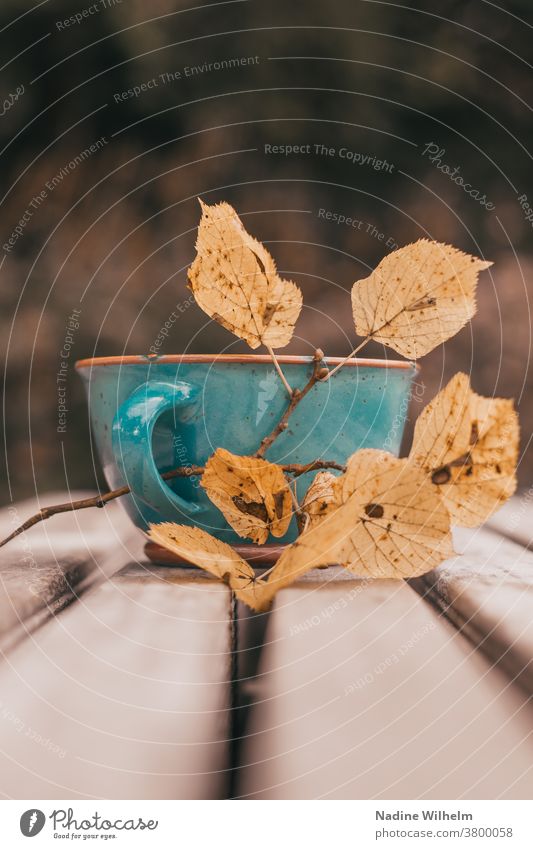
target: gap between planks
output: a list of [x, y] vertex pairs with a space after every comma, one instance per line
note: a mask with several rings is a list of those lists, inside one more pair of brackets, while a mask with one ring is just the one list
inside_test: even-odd
[[498, 798], [530, 798], [532, 787], [531, 709], [527, 699], [453, 628], [405, 583], [382, 581], [336, 581], [314, 574], [278, 594], [269, 623], [237, 785], [240, 798]]
[[458, 557], [446, 562], [432, 572], [410, 582], [420, 595], [448, 618], [474, 646], [484, 653], [491, 662], [498, 665], [527, 695], [533, 694], [533, 620], [531, 614], [533, 606], [533, 554], [525, 547], [500, 534], [493, 526], [470, 530], [462, 529], [455, 532], [456, 548], [463, 553]]

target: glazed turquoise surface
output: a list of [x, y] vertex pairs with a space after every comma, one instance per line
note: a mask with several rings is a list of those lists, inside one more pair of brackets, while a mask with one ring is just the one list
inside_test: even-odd
[[[246, 542], [237, 536], [202, 490], [199, 478], [162, 481], [160, 474], [177, 466], [203, 465], [218, 446], [242, 455], [252, 454], [278, 421], [287, 404], [287, 395], [270, 362], [166, 362], [164, 356], [155, 362], [84, 366], [79, 369], [88, 393], [93, 438], [109, 486], [114, 489], [127, 483], [133, 492], [121, 500], [133, 521], [144, 530], [150, 522], [170, 521], [197, 525], [229, 543]], [[316, 384], [296, 409], [285, 432], [275, 441], [265, 458], [280, 463], [305, 463], [319, 457], [343, 463], [353, 452], [362, 447], [383, 448], [395, 454], [399, 449], [415, 368], [360, 366], [345, 366], [328, 382]], [[282, 365], [291, 386], [303, 388], [313, 369], [310, 361]], [[302, 497], [314, 476], [313, 472], [298, 479], [298, 495]], [[285, 537], [268, 542], [289, 542], [296, 536], [294, 521]]]

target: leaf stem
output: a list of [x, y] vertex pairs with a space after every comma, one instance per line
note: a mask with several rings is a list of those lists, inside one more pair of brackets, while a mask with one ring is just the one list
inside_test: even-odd
[[294, 513], [298, 530], [299, 535], [302, 531], [304, 517], [302, 513], [301, 507], [298, 500], [296, 491], [296, 480], [297, 479], [293, 478], [292, 482], [288, 484], [288, 488], [290, 493], [294, 509]]
[[271, 358], [280, 378], [284, 385], [290, 398], [292, 398], [293, 390], [287, 380], [283, 372], [275, 354], [272, 348], [268, 345], [266, 345], [267, 350]]
[[340, 363], [336, 365], [334, 369], [328, 372], [321, 380], [325, 383], [327, 381], [339, 371], [346, 362], [357, 354], [371, 339], [371, 335], [369, 335], [344, 359]]

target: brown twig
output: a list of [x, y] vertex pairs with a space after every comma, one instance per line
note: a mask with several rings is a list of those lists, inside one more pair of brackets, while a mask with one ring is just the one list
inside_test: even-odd
[[[102, 508], [109, 502], [130, 492], [129, 486], [124, 486], [101, 495], [99, 494], [90, 498], [67, 502], [43, 508], [28, 519], [7, 537], [0, 542], [0, 548], [31, 527], [57, 514], [93, 507]], [[203, 474], [203, 467], [192, 466], [178, 468], [162, 474], [162, 478], [166, 480], [178, 477], [187, 477]]]
[[308, 382], [302, 390], [296, 389], [292, 391], [291, 397], [288, 405], [280, 420], [270, 434], [263, 438], [255, 457], [262, 458], [268, 449], [283, 431], [287, 429], [289, 419], [292, 414], [298, 405], [313, 387], [318, 382], [325, 377], [328, 372], [327, 368], [321, 366], [324, 356], [323, 352], [317, 348], [313, 357], [313, 372]]
[[343, 472], [347, 471], [345, 466], [334, 461], [317, 459], [306, 464], [289, 464], [281, 465], [281, 469], [286, 473], [293, 475], [295, 477], [305, 474], [309, 472], [321, 469], [334, 469]]
[[[25, 531], [37, 524], [57, 514], [93, 507], [102, 508], [109, 502], [130, 492], [129, 486], [124, 486], [115, 490], [88, 498], [45, 507], [28, 519], [7, 537], [0, 542], [0, 548]], [[307, 464], [288, 464], [281, 467], [283, 471], [296, 477], [313, 470], [330, 468], [343, 471], [344, 467], [334, 461], [316, 460]], [[205, 468], [201, 466], [184, 466], [162, 473], [161, 477], [165, 480], [181, 477], [201, 476]]]

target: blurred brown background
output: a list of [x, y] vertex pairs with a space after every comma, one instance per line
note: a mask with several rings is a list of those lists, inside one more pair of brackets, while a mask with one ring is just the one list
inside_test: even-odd
[[[306, 353], [318, 344], [329, 354], [348, 354], [354, 338], [348, 292], [354, 280], [366, 274], [390, 248], [424, 236], [451, 243], [496, 263], [481, 279], [478, 314], [470, 328], [423, 360], [424, 402], [459, 368], [472, 373], [474, 389], [517, 398], [523, 429], [521, 484], [531, 483], [533, 460], [527, 449], [533, 426], [530, 368], [530, 278], [533, 224], [525, 204], [533, 204], [529, 145], [531, 136], [531, 10], [528, 0], [505, 3], [505, 9], [481, 0], [396, 6], [376, 0], [284, 0], [211, 3], [116, 0], [39, 3], [34, 8], [4, 0], [0, 8], [2, 57], [2, 161], [1, 340], [5, 371], [5, 435], [8, 472], [1, 496], [5, 502], [56, 487], [93, 487], [97, 480], [88, 449], [87, 412], [80, 382], [72, 367], [75, 359], [94, 355], [148, 352], [170, 314], [183, 304], [161, 353], [239, 351], [245, 347], [188, 302], [185, 272], [193, 257], [199, 194], [208, 202], [225, 199], [237, 208], [249, 230], [268, 245], [283, 273], [302, 285], [306, 306], [290, 351]], [[58, 433], [56, 376], [72, 310], [80, 310], [68, 367], [66, 433]], [[320, 209], [361, 221], [357, 229], [325, 220]], [[310, 145], [297, 154], [265, 153], [265, 145]], [[454, 168], [471, 187], [471, 196], [452, 179]], [[333, 154], [316, 153], [314, 144], [335, 149]], [[355, 154], [355, 161], [340, 155], [342, 147]], [[383, 355], [383, 349], [368, 347], [368, 355]], [[433, 163], [425, 149], [441, 151]]]

